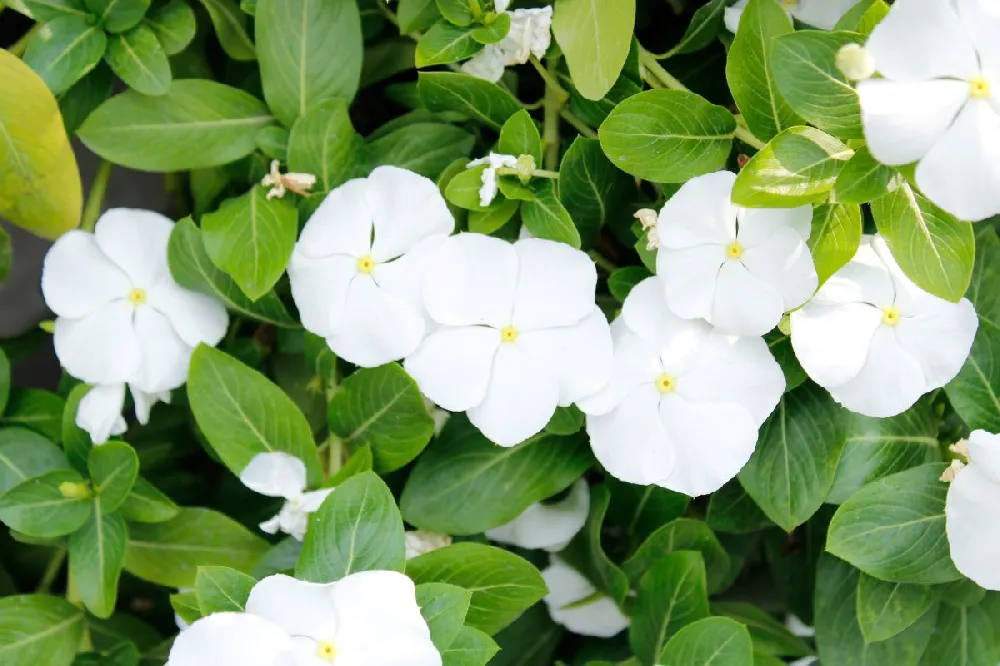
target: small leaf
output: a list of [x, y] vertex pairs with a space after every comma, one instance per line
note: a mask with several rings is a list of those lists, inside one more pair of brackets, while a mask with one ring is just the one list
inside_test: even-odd
[[54, 94], [62, 94], [100, 63], [107, 44], [106, 36], [99, 26], [93, 25], [83, 17], [68, 15], [56, 19], [44, 25], [43, 29], [30, 41], [24, 56], [24, 62], [35, 70]]
[[118, 583], [125, 561], [128, 530], [124, 520], [119, 513], [106, 511], [99, 499], [95, 499], [93, 511], [85, 524], [70, 536], [68, 543], [70, 573], [77, 591], [89, 611], [98, 617], [107, 619], [113, 613], [116, 605]]
[[496, 84], [464, 74], [445, 72], [421, 72], [419, 76], [418, 91], [423, 105], [431, 112], [455, 111], [499, 131], [508, 118], [518, 112], [521, 106], [511, 94]]
[[784, 624], [758, 607], [748, 603], [725, 602], [712, 604], [711, 609], [714, 615], [721, 615], [734, 619], [747, 627], [756, 652], [770, 655], [796, 657], [801, 657], [811, 654], [812, 650], [806, 641], [792, 633]]
[[542, 163], [542, 141], [537, 126], [527, 111], [522, 109], [510, 117], [504, 124], [498, 141], [497, 152], [514, 156], [529, 155], [533, 157], [537, 166]]
[[472, 626], [464, 626], [447, 650], [442, 652], [443, 666], [484, 666], [497, 652], [499, 648], [490, 636]]
[[203, 616], [221, 612], [244, 612], [247, 600], [253, 587], [258, 582], [254, 578], [242, 572], [227, 567], [213, 566], [199, 567], [196, 575], [194, 587], [200, 611]]
[[699, 620], [681, 629], [670, 639], [656, 663], [665, 666], [754, 666], [753, 646], [749, 632], [743, 625], [729, 618], [713, 617]]
[[425, 33], [418, 40], [415, 58], [416, 67], [420, 68], [457, 62], [468, 59], [483, 49], [483, 45], [473, 37], [474, 32], [472, 28], [458, 26], [442, 19], [436, 23]]
[[815, 206], [813, 210], [812, 227], [808, 245], [813, 257], [820, 283], [821, 284], [843, 267], [855, 256], [860, 245], [863, 229], [862, 213], [859, 206], [829, 203]]
[[0, 660], [12, 666], [31, 664], [50, 666], [70, 666], [77, 652], [85, 627], [85, 614], [83, 610], [60, 598], [44, 595], [25, 595], [0, 597]]
[[857, 597], [857, 616], [860, 629], [867, 643], [882, 641], [897, 635], [918, 620], [936, 601], [936, 596], [930, 586], [887, 582], [862, 573], [859, 579]]
[[84, 488], [84, 479], [74, 471], [63, 469], [49, 472], [25, 481], [7, 490], [0, 498], [0, 520], [10, 528], [29, 536], [43, 539], [62, 536], [75, 532], [87, 521], [91, 511], [91, 502], [81, 497], [66, 497], [60, 490], [66, 484], [75, 484], [77, 488]]
[[57, 470], [69, 470], [70, 466], [61, 450], [44, 437], [32, 431], [20, 428], [0, 428], [0, 495], [23, 482]]
[[165, 53], [169, 56], [175, 55], [183, 51], [194, 39], [196, 32], [196, 23], [195, 14], [186, 0], [170, 0], [167, 4], [159, 5], [148, 15], [143, 19], [143, 23], [151, 28], [155, 33]]
[[561, 242], [578, 249], [581, 244], [580, 236], [568, 212], [558, 198], [552, 180], [536, 179], [531, 182], [531, 190], [534, 195], [532, 199], [524, 201], [521, 206], [521, 215], [525, 228], [535, 237]]
[[106, 63], [101, 63], [82, 79], [59, 97], [58, 103], [67, 133], [72, 136], [92, 113], [111, 96], [112, 88], [115, 78], [114, 74]]
[[254, 61], [257, 56], [254, 44], [249, 36], [247, 27], [248, 21], [244, 13], [239, 10], [234, 0], [200, 0], [209, 15], [219, 41], [226, 54], [235, 61]]
[[137, 454], [129, 445], [123, 442], [109, 442], [100, 446], [93, 447], [90, 454], [88, 464], [91, 479], [100, 500], [99, 507], [102, 512], [109, 513], [118, 509], [132, 491], [138, 477], [139, 461]]
[[467, 157], [475, 142], [474, 136], [458, 127], [441, 123], [416, 123], [399, 128], [371, 142], [368, 147], [371, 166], [392, 165], [407, 169], [434, 180], [456, 159]]
[[[23, 7], [30, 11], [30, 16], [40, 23], [47, 23], [58, 18], [69, 15], [84, 18], [88, 16], [88, 11], [81, 0], [23, 0]], [[16, 9], [16, 2], [8, 3], [12, 9]]]
[[172, 77], [168, 59], [153, 29], [148, 26], [140, 24], [126, 32], [110, 36], [105, 59], [114, 72], [131, 88], [145, 95], [161, 95], [166, 93], [170, 87]]
[[726, 0], [710, 0], [695, 11], [680, 42], [667, 53], [666, 57], [700, 51], [711, 44], [724, 28], [724, 14], [726, 7]]
[[574, 85], [585, 98], [592, 100], [601, 100], [614, 85], [626, 62], [635, 25], [636, 0], [617, 0], [613, 3], [582, 0], [555, 0], [552, 22], [552, 32], [566, 59]]
[[39, 433], [55, 443], [61, 441], [62, 418], [65, 402], [59, 395], [40, 389], [21, 389], [15, 388], [10, 391], [7, 407], [3, 415], [0, 419], [0, 426], [6, 427], [13, 426], [21, 426]]
[[172, 500], [147, 481], [139, 477], [128, 496], [119, 508], [120, 512], [125, 519], [131, 522], [137, 522], [150, 523], [165, 522], [176, 517], [180, 510]]
[[130, 29], [137, 25], [150, 7], [151, 0], [82, 0], [86, 6], [105, 30], [110, 34], [120, 33]]
[[448, 649], [462, 630], [471, 600], [471, 592], [463, 588], [443, 583], [426, 583], [416, 587], [416, 598], [422, 614], [429, 627], [432, 641], [441, 653]]
[[440, 16], [435, 0], [400, 0], [397, 5], [397, 16], [400, 33], [406, 35], [425, 30], [432, 26]]
[[640, 581], [645, 573], [667, 554], [677, 551], [697, 551], [701, 553], [705, 564], [707, 588], [709, 592], [718, 592], [729, 573], [730, 559], [725, 550], [716, 537], [704, 522], [687, 518], [678, 518], [654, 531], [624, 563], [622, 567], [634, 586]]
[[495, 44], [501, 42], [509, 33], [511, 26], [511, 14], [507, 13], [503, 13], [496, 16], [492, 23], [475, 28], [472, 33], [473, 38], [478, 42], [482, 44]]
[[318, 105], [297, 120], [292, 127], [288, 142], [288, 163], [290, 171], [314, 174], [317, 178], [316, 186], [311, 192], [310, 198], [321, 202], [327, 193], [358, 174], [359, 165], [366, 160], [364, 140], [354, 129], [349, 116], [347, 105], [343, 100], [332, 100]]
[[896, 174], [893, 168], [877, 162], [872, 156], [867, 147], [859, 147], [853, 157], [846, 163], [838, 176], [834, 186], [833, 197], [837, 202], [859, 204], [867, 203], [881, 197], [889, 192]]

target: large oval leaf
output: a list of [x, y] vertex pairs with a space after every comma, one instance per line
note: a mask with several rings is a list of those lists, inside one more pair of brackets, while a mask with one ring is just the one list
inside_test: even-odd
[[35, 664], [49, 666], [68, 666], [73, 662], [84, 632], [85, 612], [61, 598], [42, 595], [0, 597], [0, 663], [14, 665]]
[[697, 621], [680, 630], [670, 639], [656, 663], [665, 666], [753, 666], [754, 662], [753, 646], [750, 635], [746, 627], [732, 619], [721, 617], [712, 617]]
[[597, 0], [555, 0], [552, 31], [566, 58], [574, 86], [586, 99], [601, 100], [616, 82], [628, 55], [635, 23], [636, 0], [616, 0], [612, 2]]

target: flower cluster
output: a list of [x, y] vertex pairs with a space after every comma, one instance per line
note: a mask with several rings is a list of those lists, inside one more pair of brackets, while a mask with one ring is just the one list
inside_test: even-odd
[[167, 245], [174, 223], [164, 216], [149, 211], [113, 208], [102, 215], [92, 233], [76, 230], [68, 232], [56, 242], [45, 257], [41, 287], [48, 307], [56, 314], [54, 337], [55, 351], [63, 367], [72, 376], [93, 386], [80, 403], [75, 422], [98, 444], [125, 431], [126, 425], [122, 414], [126, 384], [132, 393], [137, 421], [147, 424], [151, 407], [158, 401], [170, 402], [170, 391], [186, 383], [190, 358], [194, 348], [202, 343], [215, 345], [224, 337], [229, 320], [224, 306], [214, 298], [182, 288], [173, 280], [167, 262]]
[[543, 8], [507, 10], [511, 0], [496, 0], [495, 11], [497, 15], [508, 14], [510, 18], [510, 27], [506, 36], [496, 44], [486, 44], [483, 50], [461, 66], [461, 70], [469, 75], [495, 82], [501, 78], [506, 67], [526, 63], [531, 56], [542, 58], [550, 46], [551, 36], [552, 6], [541, 7]]

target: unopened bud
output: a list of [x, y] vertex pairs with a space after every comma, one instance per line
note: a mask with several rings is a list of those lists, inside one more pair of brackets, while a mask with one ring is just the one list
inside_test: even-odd
[[525, 154], [518, 157], [515, 168], [519, 177], [523, 182], [527, 182], [532, 176], [536, 168], [536, 164], [533, 156]]
[[54, 320], [46, 320], [39, 323], [39, 328], [44, 331], [48, 333], [53, 334], [55, 329], [55, 324]]
[[848, 79], [857, 81], [870, 78], [876, 71], [876, 62], [870, 51], [860, 44], [850, 43], [840, 48], [836, 55], [835, 63], [838, 68]]
[[89, 488], [83, 483], [66, 481], [60, 484], [59, 490], [63, 497], [68, 499], [81, 500], [89, 498], [91, 495]]

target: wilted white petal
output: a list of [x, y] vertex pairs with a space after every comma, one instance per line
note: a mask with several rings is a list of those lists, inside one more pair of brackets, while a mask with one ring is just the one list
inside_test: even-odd
[[541, 572], [549, 592], [544, 600], [553, 620], [575, 633], [582, 635], [609, 638], [618, 634], [629, 626], [630, 621], [609, 597], [597, 594], [596, 588], [582, 575], [559, 558], [553, 557], [550, 566]]
[[125, 392], [125, 385], [121, 383], [94, 386], [80, 401], [75, 418], [75, 425], [88, 432], [94, 444], [101, 444], [105, 442], [113, 435], [120, 435], [126, 431], [126, 423], [122, 415]]
[[405, 532], [405, 556], [407, 560], [445, 547], [452, 544], [452, 536], [437, 532], [422, 530], [416, 530]]
[[581, 479], [574, 484], [566, 497], [556, 502], [533, 504], [512, 521], [499, 527], [486, 531], [486, 536], [493, 541], [529, 549], [542, 549], [555, 552], [564, 549], [573, 538], [584, 526], [589, 512], [590, 499], [588, 486], [585, 480]]
[[241, 482], [253, 491], [266, 496], [289, 499], [299, 497], [307, 486], [307, 473], [305, 464], [299, 458], [283, 452], [268, 452], [257, 454], [243, 470], [240, 475]]

